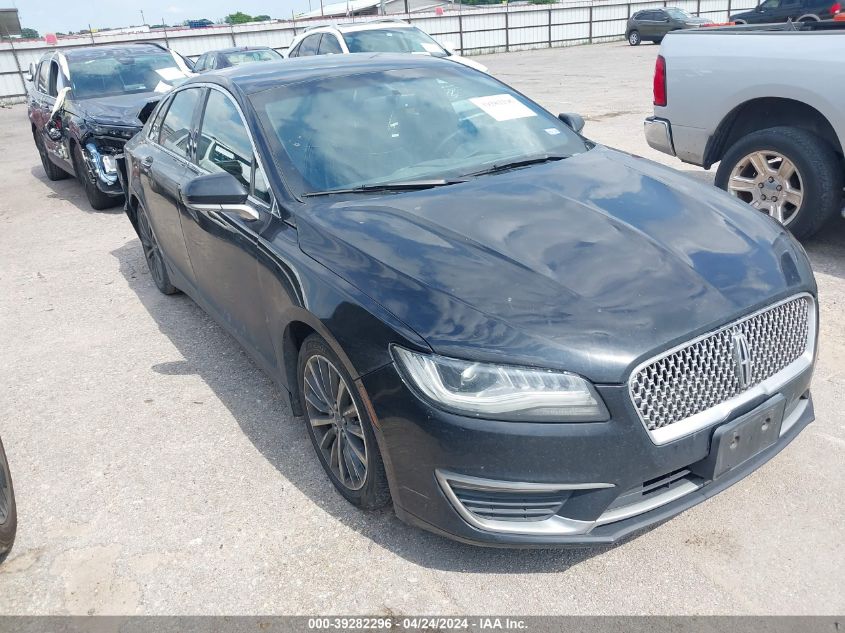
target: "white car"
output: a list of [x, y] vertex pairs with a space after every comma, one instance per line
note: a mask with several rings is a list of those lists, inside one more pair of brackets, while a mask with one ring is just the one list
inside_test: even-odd
[[380, 20], [350, 24], [344, 24], [312, 28], [295, 37], [286, 53], [286, 57], [294, 57], [314, 55], [384, 52], [420, 54], [446, 58], [483, 72], [487, 72], [487, 67], [479, 63], [456, 54], [448, 45], [444, 47], [422, 30], [406, 22], [398, 20]]

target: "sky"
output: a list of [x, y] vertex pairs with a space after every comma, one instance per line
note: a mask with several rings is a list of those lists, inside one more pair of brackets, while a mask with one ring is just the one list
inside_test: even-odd
[[[205, 18], [215, 21], [231, 13], [239, 11], [252, 15], [266, 14], [274, 18], [290, 18], [292, 9], [298, 13], [309, 9], [308, 0], [204, 0], [200, 2], [187, 0], [146, 0], [142, 2], [134, 2], [130, 0], [0, 0], [0, 7], [18, 7], [22, 27], [36, 29], [42, 36], [46, 33], [76, 31], [88, 28], [89, 22], [93, 28], [119, 27], [142, 24], [140, 11], [143, 10], [146, 24], [159, 24], [163, 19], [166, 24], [181, 24], [184, 20]], [[319, 0], [311, 0], [315, 7], [319, 7]]]

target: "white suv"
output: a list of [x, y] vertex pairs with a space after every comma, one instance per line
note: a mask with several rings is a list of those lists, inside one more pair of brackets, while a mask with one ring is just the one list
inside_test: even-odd
[[397, 19], [398, 20], [380, 20], [351, 24], [344, 24], [312, 28], [295, 37], [286, 53], [287, 58], [314, 55], [383, 52], [397, 53], [425, 54], [438, 57], [445, 57], [469, 67], [486, 72], [487, 68], [482, 64], [456, 54], [447, 47], [442, 46], [426, 33], [413, 25]]

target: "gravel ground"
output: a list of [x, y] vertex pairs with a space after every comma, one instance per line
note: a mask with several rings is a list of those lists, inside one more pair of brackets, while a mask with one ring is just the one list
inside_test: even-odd
[[[821, 298], [821, 348], [814, 388], [817, 420], [772, 462], [722, 494], [640, 537], [612, 548], [553, 551], [486, 550], [457, 544], [401, 524], [390, 512], [359, 513], [334, 492], [315, 459], [301, 420], [291, 417], [287, 402], [228, 335], [185, 296], [164, 297], [153, 286], [136, 237], [122, 211], [92, 212], [75, 181], [47, 182], [32, 142], [23, 105], [0, 110], [0, 351], [0, 427], [17, 488], [20, 526], [16, 548], [0, 571], [0, 614], [317, 614], [321, 613], [706, 614], [836, 614], [844, 611], [845, 433], [839, 412], [845, 391], [845, 335], [837, 322], [845, 299], [845, 222], [837, 222], [807, 246], [817, 272]], [[615, 44], [486, 56], [480, 59], [498, 76], [555, 111], [577, 111], [588, 117], [586, 133], [596, 140], [669, 164], [697, 178], [712, 182], [712, 175], [651, 151], [643, 139], [641, 119], [650, 113], [651, 72], [658, 47]]]

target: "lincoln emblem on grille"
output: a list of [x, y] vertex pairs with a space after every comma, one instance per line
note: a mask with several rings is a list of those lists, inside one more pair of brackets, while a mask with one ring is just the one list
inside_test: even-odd
[[734, 360], [736, 367], [736, 373], [741, 389], [746, 389], [751, 380], [752, 366], [751, 355], [749, 349], [747, 337], [742, 332], [736, 331], [731, 334]]

